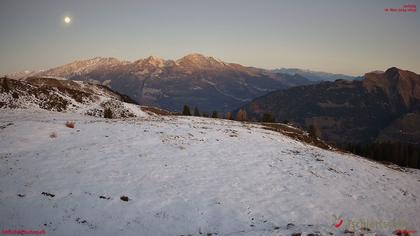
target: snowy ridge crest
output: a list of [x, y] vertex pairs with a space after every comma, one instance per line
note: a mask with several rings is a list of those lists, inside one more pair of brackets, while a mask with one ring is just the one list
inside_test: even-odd
[[83, 81], [72, 81], [61, 78], [49, 77], [30, 77], [23, 80], [17, 80], [5, 78], [1, 78], [0, 85], [0, 108], [36, 108], [61, 112], [72, 112], [99, 117], [103, 117], [105, 109], [110, 109], [112, 113], [113, 118], [122, 118], [144, 116], [147, 114], [142, 112], [140, 106], [133, 104], [134, 103], [129, 97], [116, 93], [104, 86]]

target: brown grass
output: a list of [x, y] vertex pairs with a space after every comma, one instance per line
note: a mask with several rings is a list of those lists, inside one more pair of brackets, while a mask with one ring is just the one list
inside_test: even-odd
[[65, 127], [71, 128], [75, 128], [75, 122], [73, 121], [67, 121], [65, 125], [67, 126]]
[[159, 108], [155, 107], [141, 106], [141, 110], [147, 113], [154, 113], [154, 114], [166, 116], [175, 115], [175, 114], [176, 113], [172, 112]]
[[291, 127], [287, 125], [279, 123], [262, 123], [262, 128], [282, 133], [282, 134], [305, 143], [319, 147], [323, 149], [329, 150], [330, 146], [321, 140], [318, 139], [309, 135], [302, 130], [294, 127]]

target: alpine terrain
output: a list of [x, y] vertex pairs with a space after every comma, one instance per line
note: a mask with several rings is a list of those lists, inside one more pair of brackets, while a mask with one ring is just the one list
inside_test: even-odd
[[214, 111], [225, 112], [233, 110], [255, 98], [275, 90], [288, 88], [294, 86], [314, 83], [299, 75], [292, 75], [273, 72], [269, 70], [247, 67], [233, 63], [227, 63], [212, 57], [207, 57], [200, 54], [190, 54], [177, 60], [166, 60], [152, 56], [132, 62], [123, 61], [113, 58], [98, 58], [76, 61], [66, 65], [39, 72], [27, 72], [17, 73], [7, 76], [16, 79], [35, 76], [48, 77], [62, 77], [71, 80], [89, 81], [107, 86], [118, 92], [129, 96], [142, 105], [156, 106], [173, 111], [180, 111], [185, 103], [193, 107], [198, 107], [201, 111], [210, 112]]
[[[160, 111], [128, 103], [130, 99], [99, 85], [55, 78], [32, 78], [24, 80], [2, 79], [0, 94], [0, 227], [5, 234], [19, 230], [31, 230], [50, 235], [390, 235], [400, 235], [419, 231], [420, 207], [420, 171], [372, 161], [336, 150], [292, 126], [283, 124], [261, 124], [210, 118], [156, 114], [147, 110]], [[107, 108], [117, 115], [104, 118]]]
[[301, 86], [271, 93], [255, 99], [244, 107], [252, 119], [260, 120], [264, 113], [270, 113], [279, 121], [287, 120], [295, 123], [303, 127], [313, 126], [317, 135], [322, 139], [332, 144], [343, 145], [350, 143], [370, 143], [378, 141], [387, 141], [398, 140], [399, 142], [420, 145], [420, 133], [418, 127], [420, 123], [420, 75], [393, 67], [383, 72], [373, 72], [365, 74], [363, 80], [356, 80], [352, 81], [340, 80], [333, 82], [324, 82], [315, 85]]

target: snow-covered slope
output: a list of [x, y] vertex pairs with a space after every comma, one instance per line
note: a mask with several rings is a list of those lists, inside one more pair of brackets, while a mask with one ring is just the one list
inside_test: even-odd
[[[215, 119], [170, 116], [166, 117], [151, 116], [127, 119], [105, 119], [70, 113], [60, 113], [47, 111], [13, 110], [0, 111], [0, 229], [45, 230], [47, 235], [290, 235], [294, 233], [305, 235], [343, 235], [346, 230], [368, 228], [379, 235], [390, 235], [395, 229], [420, 231], [420, 174], [418, 170], [392, 168], [355, 156], [328, 151], [300, 143], [273, 131], [265, 130], [258, 126], [239, 122]], [[69, 128], [64, 125], [67, 120], [75, 121], [75, 128]], [[343, 225], [337, 228], [333, 225], [343, 219]], [[121, 200], [122, 195], [128, 197], [128, 201]], [[361, 229], [368, 235], [368, 229]]]
[[30, 77], [20, 80], [4, 78], [0, 78], [0, 108], [37, 108], [55, 111], [60, 111], [75, 112], [88, 115], [103, 117], [105, 109], [110, 109], [113, 117], [117, 118], [124, 117], [146, 116], [146, 113], [142, 112], [139, 106], [135, 105], [129, 97], [119, 94], [104, 86], [83, 81], [72, 81], [61, 78], [43, 77]]

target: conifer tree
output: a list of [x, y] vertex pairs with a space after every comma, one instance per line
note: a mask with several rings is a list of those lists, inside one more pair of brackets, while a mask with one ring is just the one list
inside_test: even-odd
[[191, 116], [191, 114], [190, 109], [188, 105], [184, 105], [182, 113], [182, 115], [187, 116]]
[[201, 116], [199, 111], [197, 107], [195, 107], [194, 110], [194, 116]]

